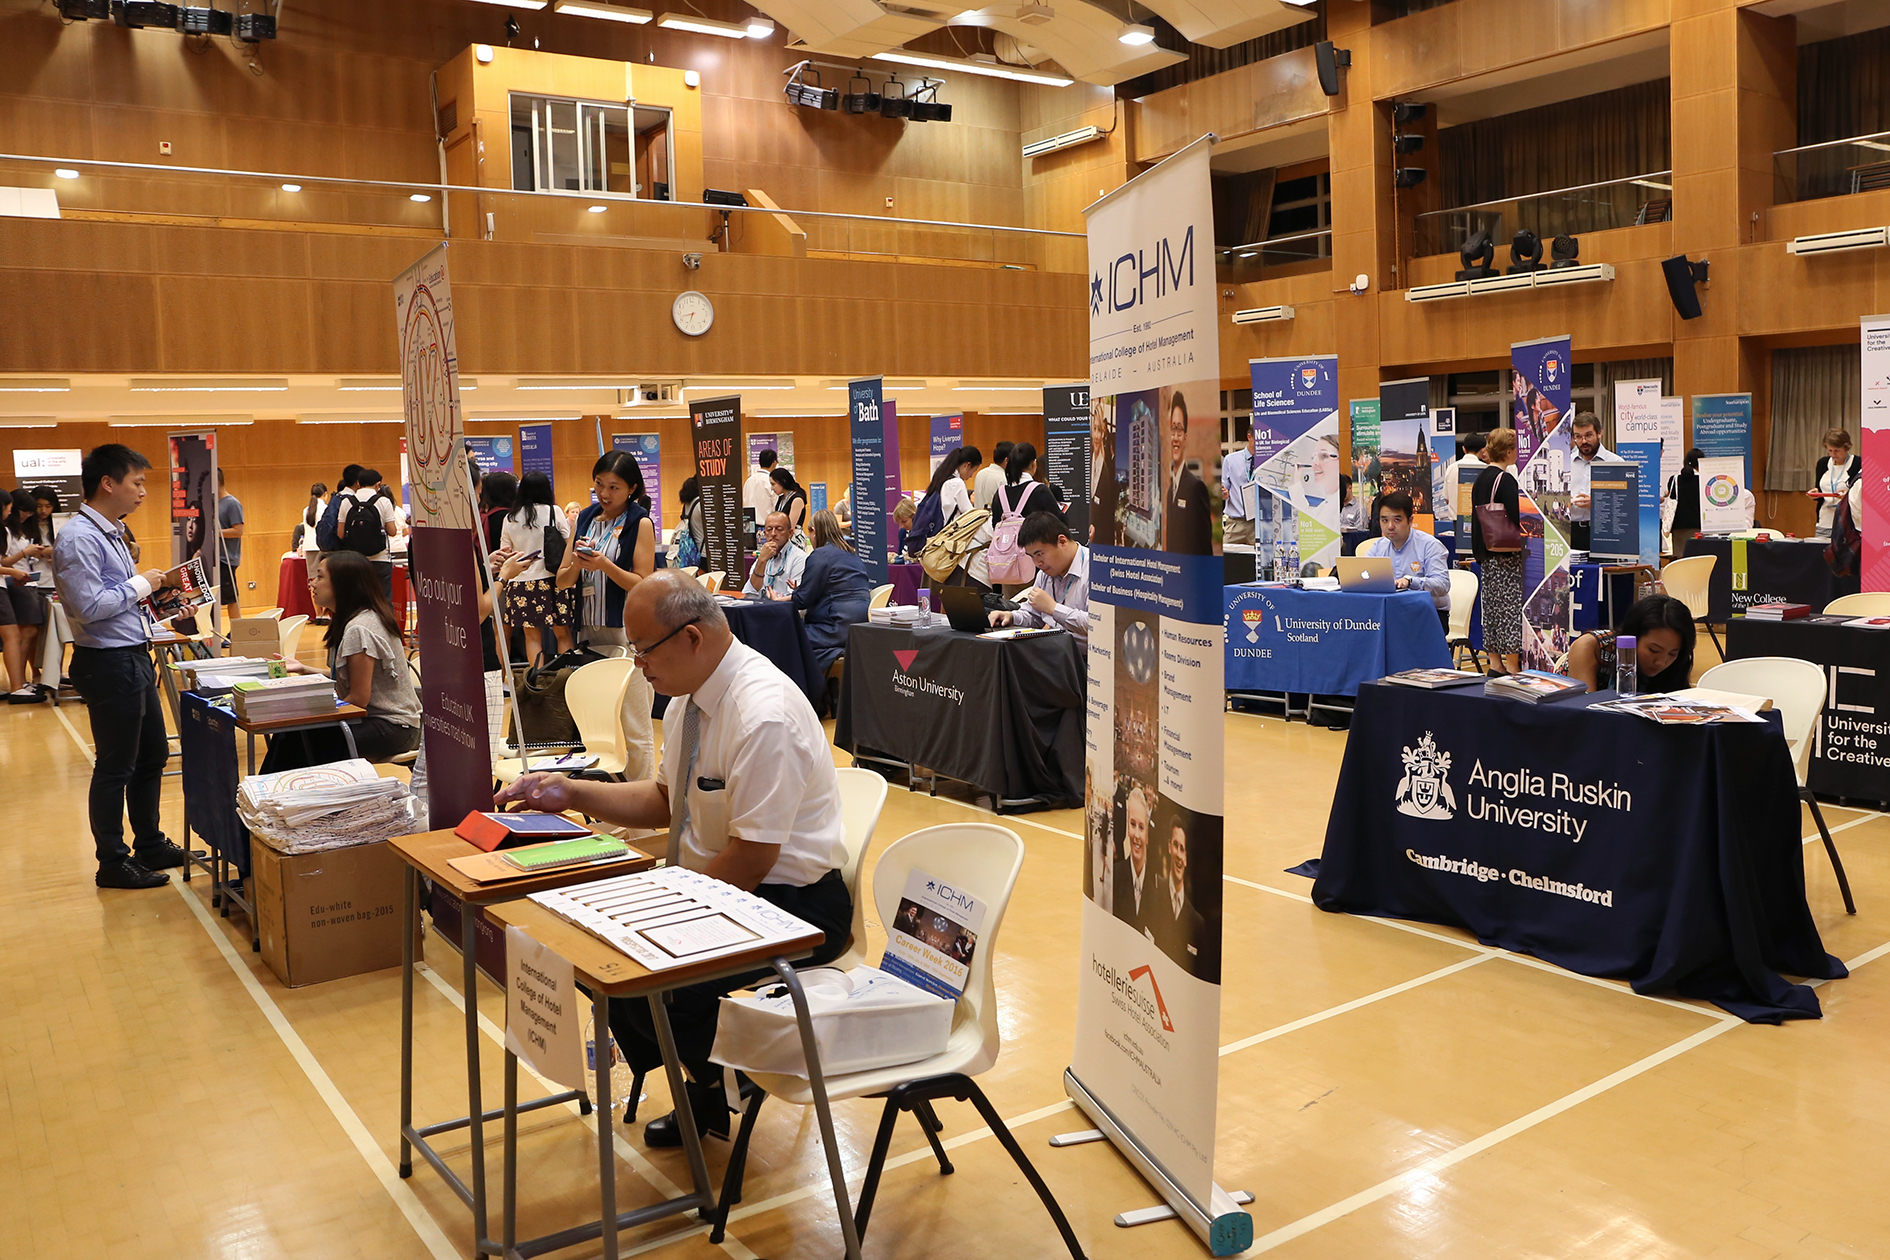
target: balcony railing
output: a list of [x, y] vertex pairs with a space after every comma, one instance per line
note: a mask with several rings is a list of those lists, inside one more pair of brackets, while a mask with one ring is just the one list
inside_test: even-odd
[[1331, 257], [1331, 229], [1322, 230], [1270, 238], [1262, 241], [1216, 249], [1216, 261], [1220, 266], [1231, 268], [1238, 274], [1244, 271], [1254, 271]]
[[62, 216], [94, 219], [497, 240], [510, 242], [675, 248], [682, 252], [731, 252], [1082, 273], [1088, 268], [1085, 235], [1008, 226], [786, 209], [767, 204], [729, 206], [637, 199], [607, 194], [515, 191], [506, 189], [0, 154], [0, 186], [54, 189]]
[[1416, 255], [1453, 254], [1478, 233], [1487, 230], [1500, 251], [1525, 227], [1546, 243], [1560, 233], [1573, 235], [1670, 220], [1672, 208], [1672, 171], [1659, 172], [1420, 214], [1416, 220]]
[[1871, 134], [1774, 152], [1775, 200], [1779, 203], [1816, 199], [1890, 188], [1890, 131]]

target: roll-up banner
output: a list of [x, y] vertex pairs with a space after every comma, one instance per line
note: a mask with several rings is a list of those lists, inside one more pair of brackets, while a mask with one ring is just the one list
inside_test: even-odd
[[660, 435], [653, 433], [636, 434], [613, 434], [611, 438], [612, 449], [627, 451], [637, 462], [651, 504], [650, 511], [653, 523], [659, 530], [662, 526], [663, 500], [661, 482], [661, 446]]
[[1350, 400], [1349, 405], [1349, 442], [1355, 493], [1361, 502], [1367, 504], [1379, 492], [1380, 404], [1377, 399], [1365, 400]]
[[483, 474], [500, 471], [517, 475], [514, 439], [506, 436], [470, 436], [465, 439], [466, 451]]
[[1045, 444], [1040, 471], [1061, 501], [1075, 540], [1087, 543], [1091, 488], [1091, 414], [1089, 385], [1085, 384], [1049, 386], [1043, 389]]
[[1741, 458], [1742, 466], [1739, 484], [1744, 488], [1750, 488], [1752, 480], [1752, 397], [1750, 393], [1695, 395], [1692, 401], [1693, 444], [1707, 457]]
[[1456, 414], [1455, 408], [1437, 408], [1430, 411], [1429, 462], [1430, 466], [1431, 506], [1434, 519], [1433, 532], [1448, 547], [1454, 547], [1456, 536], [1455, 487], [1447, 484], [1445, 474], [1457, 455]]
[[962, 445], [963, 429], [963, 414], [931, 416], [929, 435], [930, 443], [928, 473], [935, 473], [939, 465], [947, 455]]
[[887, 582], [888, 462], [883, 404], [883, 379], [877, 377], [852, 380], [848, 384], [852, 465], [852, 528], [854, 548], [874, 586]]
[[1881, 471], [1890, 467], [1890, 315], [1863, 318], [1861, 322], [1861, 346], [1860, 455], [1865, 469], [1876, 470], [1864, 478], [1862, 519], [1859, 525], [1863, 536], [1862, 589], [1868, 591], [1890, 590], [1890, 482]]
[[[1280, 580], [1298, 576], [1302, 565], [1310, 560], [1329, 567], [1340, 550], [1341, 471], [1336, 356], [1250, 360], [1257, 487], [1255, 530], [1256, 563], [1259, 576]], [[1377, 458], [1375, 424], [1373, 458]]]
[[[221, 538], [218, 526], [217, 447], [215, 430], [168, 433], [171, 540], [171, 567], [175, 568], [201, 557], [205, 582], [221, 587], [220, 554]], [[222, 593], [208, 616], [217, 625], [223, 597]]]
[[1566, 651], [1570, 638], [1568, 551], [1571, 459], [1570, 415], [1572, 346], [1567, 336], [1512, 345], [1514, 385], [1511, 419], [1516, 428], [1521, 489], [1520, 505], [1524, 538], [1523, 669], [1546, 670]]
[[393, 281], [400, 351], [406, 443], [411, 481], [412, 524], [473, 529], [477, 513], [463, 468], [448, 467], [465, 432], [460, 400], [453, 305], [447, 267], [449, 245], [442, 243]]
[[1114, 445], [1115, 519], [1093, 521], [1086, 792], [1086, 862], [1075, 1045], [1064, 1088], [1078, 1105], [1217, 1256], [1235, 1254], [1251, 1244], [1252, 1221], [1214, 1181], [1220, 994], [1223, 774], [1223, 599], [1221, 559], [1213, 555], [1208, 492], [1192, 461], [1207, 469], [1219, 450], [1217, 309], [1209, 162], [1213, 136], [1205, 136], [1088, 208], [1091, 387]]
[[1617, 452], [1627, 457], [1626, 446], [1652, 444], [1660, 451], [1653, 472], [1657, 479], [1659, 495], [1665, 497], [1667, 483], [1678, 471], [1684, 452], [1677, 450], [1672, 453], [1673, 472], [1669, 472], [1661, 411], [1662, 381], [1652, 380], [1618, 381], [1613, 384], [1615, 412], [1615, 444]]
[[552, 483], [555, 497], [555, 481], [552, 436], [553, 427], [550, 423], [520, 426], [518, 445], [518, 461], [520, 473], [543, 472]]
[[1743, 505], [1743, 462], [1735, 455], [1701, 458], [1698, 470], [1698, 489], [1700, 504], [1701, 531], [1705, 533], [1733, 533], [1749, 528]]
[[1433, 515], [1430, 463], [1430, 435], [1429, 378], [1413, 378], [1380, 384], [1380, 464], [1379, 495], [1402, 491], [1412, 497], [1414, 518]]
[[694, 464], [704, 506], [703, 572], [741, 573], [743, 510], [741, 492], [747, 470], [735, 460], [741, 443], [741, 411], [739, 395], [713, 399], [690, 400], [689, 407]]
[[17, 449], [12, 452], [13, 470], [19, 488], [31, 489], [46, 487], [53, 489], [58, 495], [60, 504], [60, 518], [77, 512], [83, 501], [82, 478], [83, 450], [76, 449]]
[[490, 737], [478, 611], [480, 548], [476, 530], [422, 526], [414, 529], [410, 549], [415, 573], [414, 594], [418, 617], [423, 738], [428, 770], [429, 815], [436, 820], [461, 819], [471, 811], [492, 809]]
[[885, 484], [886, 538], [888, 547], [897, 538], [898, 528], [891, 515], [903, 496], [903, 481], [901, 463], [900, 436], [896, 401], [882, 399], [881, 411], [885, 474]]

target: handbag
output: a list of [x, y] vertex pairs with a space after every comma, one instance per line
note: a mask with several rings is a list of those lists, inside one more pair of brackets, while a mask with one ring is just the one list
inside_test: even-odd
[[1496, 491], [1507, 472], [1506, 470], [1492, 482], [1492, 498], [1490, 502], [1474, 505], [1474, 518], [1481, 527], [1484, 550], [1494, 553], [1515, 553], [1524, 549], [1519, 522], [1512, 521], [1506, 508], [1495, 500]]

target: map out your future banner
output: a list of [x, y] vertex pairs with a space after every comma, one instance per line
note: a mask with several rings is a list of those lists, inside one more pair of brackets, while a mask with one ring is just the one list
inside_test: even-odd
[[1279, 580], [1298, 575], [1306, 561], [1330, 567], [1340, 552], [1341, 473], [1336, 356], [1250, 360], [1256, 461], [1255, 546], [1258, 571]]
[[1572, 447], [1569, 407], [1571, 398], [1570, 339], [1564, 336], [1512, 345], [1514, 392], [1511, 420], [1518, 432], [1518, 466], [1521, 470], [1519, 507], [1524, 544], [1522, 668], [1548, 671], [1570, 643], [1569, 521]]
[[1075, 1043], [1065, 1091], [1218, 1256], [1236, 1253], [1251, 1244], [1252, 1222], [1214, 1182], [1221, 968], [1224, 640], [1221, 559], [1214, 555], [1207, 490], [1188, 462], [1208, 468], [1219, 451], [1217, 309], [1207, 135], [1088, 208], [1091, 403], [1101, 486], [1092, 531], [1082, 935]]

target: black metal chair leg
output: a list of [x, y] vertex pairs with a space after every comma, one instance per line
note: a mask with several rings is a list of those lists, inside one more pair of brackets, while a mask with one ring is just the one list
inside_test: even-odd
[[901, 1109], [898, 1090], [887, 1097], [858, 1202], [854, 1211], [856, 1236], [863, 1243], [875, 1196], [898, 1115]]
[[[642, 1096], [645, 1078], [647, 1073], [643, 1070], [634, 1070], [632, 1082], [629, 1089], [623, 1121], [626, 1126], [632, 1124], [636, 1120], [639, 1101]], [[588, 1112], [589, 1101], [587, 1097], [581, 1105]]]
[[1800, 790], [1800, 796], [1809, 806], [1821, 837], [1823, 845], [1832, 864], [1848, 915], [1857, 913], [1848, 879], [1815, 795], [1807, 787]]
[[956, 1171], [939, 1140], [938, 1134], [943, 1130], [929, 1099], [920, 1099], [913, 1105], [913, 1110], [939, 1164], [941, 1175], [951, 1175]]
[[1720, 641], [1712, 624], [1709, 621], [1706, 626], [1722, 661], [1726, 660], [1724, 648]]
[[765, 1092], [756, 1089], [743, 1112], [743, 1116], [724, 1176], [721, 1194], [715, 1213], [715, 1222], [709, 1239], [712, 1244], [721, 1244], [731, 1208], [741, 1201], [745, 1177], [745, 1164], [750, 1141], [758, 1113], [766, 1096]]
[[969, 1078], [963, 1078], [963, 1085], [967, 1090], [971, 1101], [1029, 1181], [1052, 1218], [1074, 1260], [1086, 1260], [1083, 1250], [1060, 1206], [995, 1109], [975, 1082]]

